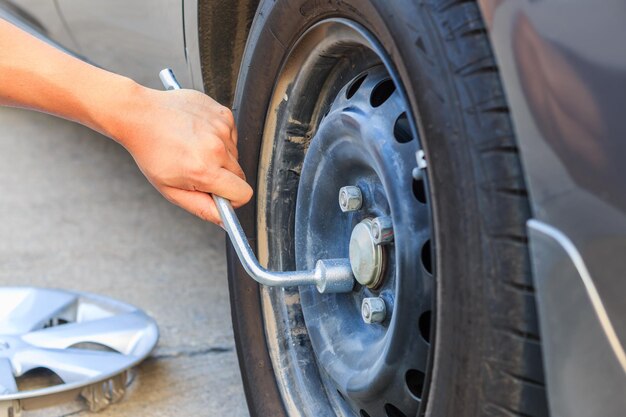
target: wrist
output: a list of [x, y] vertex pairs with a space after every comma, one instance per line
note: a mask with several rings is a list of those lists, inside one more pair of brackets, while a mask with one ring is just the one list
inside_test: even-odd
[[104, 93], [97, 98], [102, 101], [97, 105], [88, 107], [95, 109], [97, 113], [92, 115], [93, 124], [92, 128], [115, 140], [127, 149], [132, 145], [133, 137], [133, 133], [140, 120], [141, 114], [146, 112], [146, 104], [151, 102], [149, 97], [152, 90], [139, 84], [128, 78], [118, 75], [112, 74], [113, 80], [109, 80], [105, 87]]

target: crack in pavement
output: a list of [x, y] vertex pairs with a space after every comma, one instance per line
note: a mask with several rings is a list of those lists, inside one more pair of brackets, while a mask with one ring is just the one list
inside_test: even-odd
[[226, 353], [234, 351], [234, 347], [230, 346], [209, 346], [209, 347], [197, 349], [173, 349], [169, 350], [167, 349], [159, 349], [157, 353], [149, 357], [151, 359], [170, 359], [182, 357], [193, 357], [205, 355]]

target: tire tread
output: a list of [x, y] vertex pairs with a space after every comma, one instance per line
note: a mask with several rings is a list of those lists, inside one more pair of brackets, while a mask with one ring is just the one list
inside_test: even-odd
[[[445, 50], [458, 97], [458, 106], [464, 109], [464, 135], [472, 148], [475, 177], [481, 182], [478, 186], [480, 219], [491, 253], [491, 264], [496, 278], [485, 286], [492, 302], [487, 309], [488, 320], [491, 324], [493, 346], [487, 348], [489, 358], [484, 366], [483, 374], [492, 376], [484, 379], [485, 404], [481, 411], [483, 416], [502, 415], [520, 417], [533, 417], [548, 416], [535, 294], [531, 273], [526, 223], [531, 214], [519, 152], [515, 139], [508, 104], [501, 84], [499, 71], [492, 52], [486, 29], [475, 1], [461, 0], [432, 0], [430, 8], [435, 29], [446, 44]], [[493, 136], [485, 138], [483, 132], [493, 132]]]

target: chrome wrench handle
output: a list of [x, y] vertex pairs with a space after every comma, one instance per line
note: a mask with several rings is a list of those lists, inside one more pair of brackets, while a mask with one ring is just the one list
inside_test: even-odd
[[[354, 284], [354, 278], [349, 259], [337, 259], [317, 260], [314, 270], [302, 271], [269, 271], [260, 264], [249, 244], [246, 235], [229, 200], [219, 196], [212, 194], [222, 221], [242, 265], [248, 274], [256, 281], [263, 285], [281, 287], [289, 287], [305, 285], [315, 285], [320, 293], [342, 293], [351, 291]], [[158, 74], [166, 90], [177, 90], [181, 88], [172, 70], [164, 69]]]
[[169, 68], [165, 68], [159, 72], [159, 77], [163, 85], [166, 90], [177, 90], [181, 89], [181, 87], [175, 76], [174, 71]]

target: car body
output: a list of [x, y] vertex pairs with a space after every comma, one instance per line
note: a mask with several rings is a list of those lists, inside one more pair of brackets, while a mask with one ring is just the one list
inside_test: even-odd
[[[532, 209], [532, 218], [527, 224], [538, 304], [549, 403], [552, 416], [617, 416], [626, 414], [626, 302], [626, 282], [623, 277], [626, 267], [626, 121], [623, 115], [626, 104], [626, 5], [621, 0], [605, 0], [601, 7], [593, 0], [479, 0], [487, 26], [514, 123]], [[97, 65], [128, 76], [147, 86], [159, 88], [158, 71], [164, 67], [172, 67], [183, 87], [205, 91], [227, 104], [231, 103], [248, 30], [258, 2], [251, 0], [227, 1], [159, 0], [143, 1], [15, 0], [0, 2], [1, 17], [8, 18], [41, 37]]]

